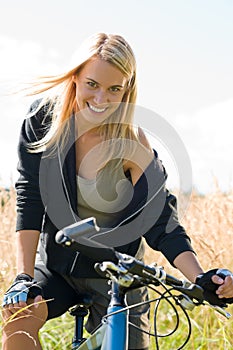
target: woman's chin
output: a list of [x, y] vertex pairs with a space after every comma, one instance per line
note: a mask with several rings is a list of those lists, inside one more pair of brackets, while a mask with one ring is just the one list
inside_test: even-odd
[[99, 126], [98, 125], [102, 124], [108, 119], [109, 115], [105, 113], [97, 113], [90, 111], [82, 111], [80, 113], [83, 119], [87, 122], [93, 125]]

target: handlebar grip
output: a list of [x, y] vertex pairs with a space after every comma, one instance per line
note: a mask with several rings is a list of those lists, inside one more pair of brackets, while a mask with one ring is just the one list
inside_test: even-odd
[[96, 241], [91, 239], [91, 236], [101, 229], [97, 226], [95, 218], [91, 217], [92, 218], [85, 219], [66, 227], [56, 233], [55, 239], [57, 243], [74, 251], [79, 252], [91, 258], [96, 261], [100, 261], [109, 260], [117, 264], [118, 260], [116, 253], [113, 248], [104, 245]]
[[101, 229], [97, 226], [96, 221], [94, 217], [90, 217], [90, 218], [85, 219], [68, 226], [59, 231], [56, 235], [56, 241], [57, 243], [61, 243], [65, 236], [71, 240], [76, 240], [76, 241], [80, 238], [84, 237], [87, 238], [91, 237], [92, 233], [93, 235]]
[[180, 280], [171, 275], [167, 274], [166, 275], [166, 283], [169, 285], [177, 286], [181, 286], [183, 285], [183, 281]]

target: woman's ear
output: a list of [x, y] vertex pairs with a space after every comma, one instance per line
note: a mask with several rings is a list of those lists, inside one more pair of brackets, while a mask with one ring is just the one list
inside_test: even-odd
[[76, 85], [76, 75], [74, 75], [72, 76], [72, 80]]

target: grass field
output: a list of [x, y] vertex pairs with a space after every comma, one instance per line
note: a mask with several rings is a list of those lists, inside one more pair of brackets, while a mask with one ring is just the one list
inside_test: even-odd
[[[205, 270], [206, 269], [223, 266], [233, 270], [233, 192], [225, 194], [217, 190], [214, 193], [203, 196], [194, 193], [190, 201], [188, 209], [182, 219], [182, 223], [185, 227], [191, 238], [195, 249]], [[228, 350], [233, 349], [233, 341], [232, 334], [233, 320], [227, 320], [220, 316], [212, 310], [206, 307], [199, 307], [189, 314], [192, 320], [192, 334], [190, 342], [186, 345], [185, 349], [220, 350]], [[14, 239], [15, 221], [15, 193], [13, 189], [8, 190], [0, 189], [0, 273], [0, 298], [2, 299], [4, 292], [15, 276], [15, 243]], [[73, 321], [70, 315], [66, 314], [56, 320], [48, 321], [41, 332], [41, 339], [44, 350], [64, 350], [68, 349], [67, 344], [69, 344], [72, 337], [73, 327]], [[187, 329], [185, 319], [181, 318], [179, 328], [175, 335], [159, 341], [162, 350], [171, 350], [179, 348], [187, 334]], [[174, 316], [172, 310], [168, 309], [166, 305], [162, 305], [159, 314], [159, 318], [158, 322], [160, 333], [166, 333], [174, 324]], [[160, 253], [152, 251], [148, 248], [146, 251], [146, 259], [148, 263], [156, 261], [159, 265], [163, 265], [168, 273], [174, 274], [178, 277], [183, 277], [178, 272], [167, 263]], [[227, 310], [233, 314], [233, 306], [229, 306]]]

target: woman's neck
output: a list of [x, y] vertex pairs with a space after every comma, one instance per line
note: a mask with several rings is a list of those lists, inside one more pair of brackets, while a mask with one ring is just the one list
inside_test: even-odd
[[80, 137], [85, 134], [98, 134], [98, 125], [88, 122], [86, 119], [81, 116], [81, 113], [79, 113], [78, 117], [76, 114], [75, 119], [75, 128], [76, 136], [79, 137]]

